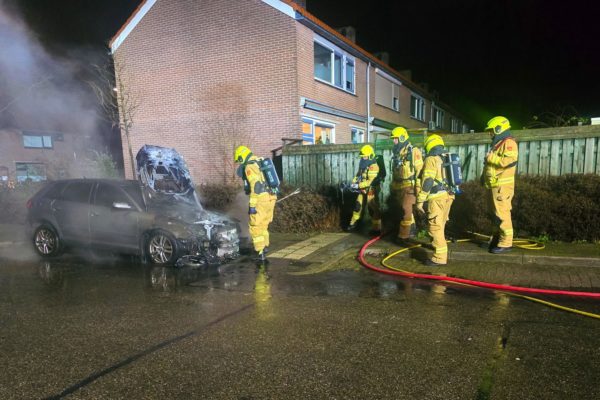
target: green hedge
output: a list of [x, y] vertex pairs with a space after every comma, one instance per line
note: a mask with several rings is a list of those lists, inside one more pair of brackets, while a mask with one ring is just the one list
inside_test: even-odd
[[[600, 209], [597, 202], [600, 197], [600, 175], [574, 175], [537, 177], [517, 176], [512, 216], [516, 236], [526, 237], [548, 236], [551, 240], [572, 241], [584, 240], [592, 242], [600, 240]], [[452, 207], [449, 228], [455, 231], [474, 231], [489, 234], [492, 230], [492, 212], [489, 202], [489, 192], [475, 182], [468, 182], [462, 186], [464, 193], [458, 195]]]

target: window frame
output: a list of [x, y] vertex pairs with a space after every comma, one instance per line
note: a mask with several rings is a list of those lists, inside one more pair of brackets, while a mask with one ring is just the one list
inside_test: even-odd
[[312, 143], [304, 143], [309, 141], [304, 139], [304, 135], [307, 135], [303, 131], [301, 132], [304, 146], [305, 145], [316, 145], [315, 140], [316, 140], [315, 135], [315, 129], [316, 125], [320, 125], [326, 128], [331, 128], [331, 136], [329, 144], [335, 144], [336, 134], [335, 129], [337, 124], [329, 122], [316, 118], [309, 116], [302, 116], [301, 119], [302, 124], [307, 123], [311, 123], [311, 129]]
[[[426, 119], [426, 102], [423, 97], [411, 92], [411, 106], [409, 111], [411, 118], [424, 122]], [[412, 110], [413, 104], [415, 104], [416, 115], [413, 115]], [[421, 114], [421, 117], [418, 115]]]
[[[15, 164], [15, 178], [16, 182], [24, 182], [32, 176], [37, 178], [35, 179], [31, 179], [32, 181], [37, 182], [48, 181], [47, 171], [47, 167], [45, 163], [41, 162], [26, 162], [17, 161]], [[29, 175], [29, 169], [27, 169], [27, 175], [23, 176], [24, 175], [19, 175], [20, 167], [25, 166], [29, 166], [34, 165], [42, 168], [43, 175]], [[36, 179], [39, 177], [40, 179]]]
[[[319, 37], [313, 37], [313, 76], [315, 80], [329, 85], [348, 93], [355, 95], [356, 93], [356, 60], [355, 58], [324, 39]], [[315, 51], [315, 44], [317, 44], [330, 52], [330, 80], [326, 80], [317, 76], [316, 74]], [[340, 71], [341, 75], [340, 80], [340, 85], [336, 84], [336, 56], [338, 56], [340, 60]], [[348, 65], [352, 65], [351, 90], [347, 89], [348, 81]]]
[[433, 111], [433, 119], [437, 128], [444, 129], [445, 116], [445, 112], [442, 108], [435, 106], [432, 107]]
[[[375, 104], [392, 110], [400, 114], [400, 90], [402, 83], [380, 69], [375, 69], [375, 91], [374, 100]], [[378, 86], [377, 79], [382, 79], [390, 84], [391, 92], [389, 93], [378, 93]], [[385, 103], [389, 104], [382, 104], [381, 96], [386, 98]]]
[[[23, 133], [22, 136], [23, 144], [24, 148], [29, 149], [53, 149], [53, 143], [54, 141], [52, 135], [48, 134], [49, 135], [37, 134]], [[25, 138], [40, 138], [41, 142], [40, 146], [35, 145], [31, 145], [31, 142], [28, 146]], [[50, 141], [49, 145], [46, 144], [46, 138]]]
[[[359, 127], [351, 125], [350, 126], [350, 133], [351, 133], [350, 137], [351, 143], [355, 144], [359, 144], [366, 143], [366, 129], [363, 127]], [[361, 132], [362, 133], [358, 134], [362, 136], [362, 141], [356, 142], [354, 142], [353, 137], [353, 131]]]

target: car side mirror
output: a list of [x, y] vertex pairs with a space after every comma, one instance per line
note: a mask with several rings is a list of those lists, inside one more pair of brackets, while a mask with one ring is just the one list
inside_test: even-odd
[[112, 206], [114, 207], [112, 208], [126, 210], [132, 209], [132, 207], [130, 204], [122, 202], [114, 202]]

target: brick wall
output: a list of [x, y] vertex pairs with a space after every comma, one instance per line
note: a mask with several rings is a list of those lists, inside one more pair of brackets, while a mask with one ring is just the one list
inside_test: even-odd
[[9, 179], [16, 180], [16, 163], [20, 162], [31, 163], [40, 163], [44, 164], [48, 179], [56, 179], [70, 177], [81, 177], [80, 167], [77, 163], [85, 154], [85, 143], [89, 143], [84, 136], [73, 134], [62, 134], [63, 140], [56, 140], [57, 134], [44, 132], [35, 132], [41, 135], [49, 135], [53, 137], [52, 142], [52, 148], [24, 148], [23, 135], [21, 130], [11, 129], [0, 130], [0, 140], [2, 144], [0, 147], [0, 167], [7, 167]]
[[[195, 182], [220, 181], [234, 176], [233, 151], [238, 144], [246, 144], [258, 155], [270, 155], [271, 150], [280, 146], [282, 137], [291, 137], [300, 129], [297, 91], [295, 21], [259, 0], [202, 0], [158, 0], [116, 51], [115, 60], [119, 64], [131, 95], [138, 99], [139, 107], [134, 117], [131, 138], [134, 155], [144, 143], [176, 148], [186, 160]], [[129, 157], [124, 139], [125, 172], [130, 177]]]

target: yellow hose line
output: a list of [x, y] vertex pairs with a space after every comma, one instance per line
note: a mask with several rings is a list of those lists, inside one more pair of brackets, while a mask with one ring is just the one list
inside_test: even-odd
[[[600, 315], [564, 306], [536, 298], [515, 293], [498, 290], [494, 291], [505, 294], [510, 296], [517, 297], [548, 306], [554, 308], [588, 317], [598, 319], [600, 319]], [[381, 262], [382, 265], [387, 268], [396, 271], [406, 273], [414, 273], [409, 271], [404, 270], [391, 266], [385, 262], [399, 254], [414, 248], [422, 247], [422, 245], [418, 244], [409, 247], [403, 248], [392, 253], [384, 258]], [[439, 282], [444, 282], [466, 286], [473, 287], [478, 287], [476, 286], [457, 282], [443, 281], [443, 280]], [[460, 239], [456, 242], [466, 242], [472, 239]], [[478, 234], [478, 235], [485, 236], [485, 235]]]
[[[545, 245], [541, 242], [530, 239], [516, 238], [513, 241], [513, 247], [521, 248], [529, 250], [541, 250], [545, 248]], [[488, 240], [492, 237], [489, 235], [487, 235], [476, 232], [467, 231], [466, 233], [468, 233]], [[462, 241], [468, 241], [471, 239], [465, 239]]]

